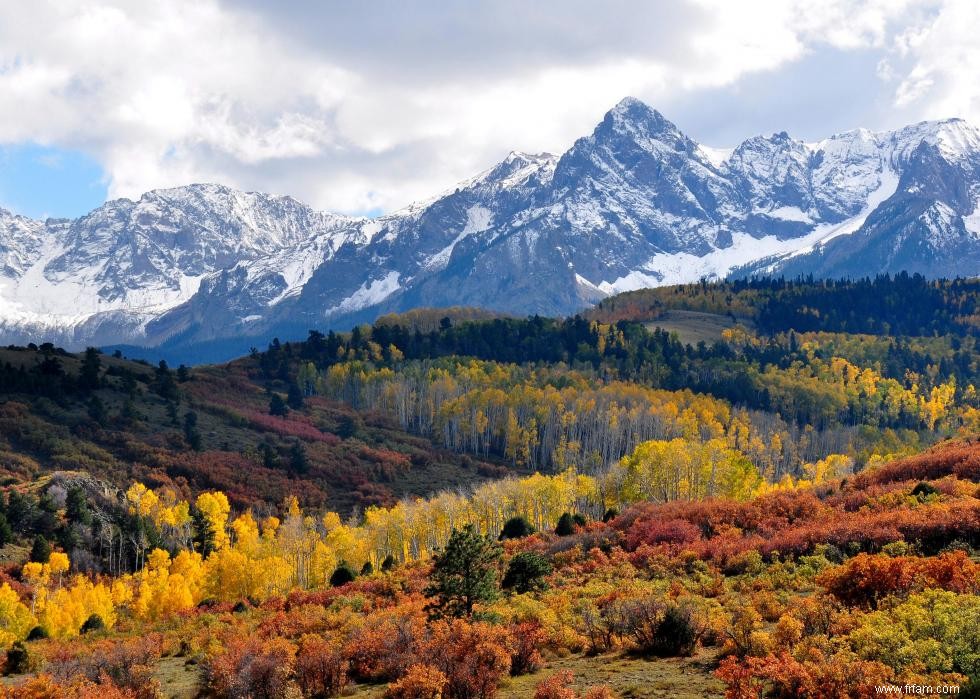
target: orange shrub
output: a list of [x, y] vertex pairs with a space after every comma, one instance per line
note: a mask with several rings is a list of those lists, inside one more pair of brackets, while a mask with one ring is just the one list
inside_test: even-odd
[[932, 558], [859, 554], [845, 563], [821, 574], [817, 579], [835, 598], [848, 605], [876, 608], [880, 600], [891, 595], [903, 596], [925, 588], [938, 588], [960, 593], [970, 593], [980, 591], [980, 564], [973, 563], [963, 551], [954, 551]]
[[370, 623], [355, 630], [344, 646], [344, 655], [349, 660], [352, 674], [357, 678], [370, 681], [392, 680], [400, 675], [411, 665], [418, 662], [419, 648], [423, 641], [425, 631], [423, 619], [415, 617], [389, 617], [391, 618], [372, 619]]
[[535, 690], [534, 699], [578, 699], [578, 695], [571, 686], [574, 676], [572, 672], [568, 670], [561, 670], [538, 683]]
[[571, 686], [574, 676], [573, 672], [566, 670], [562, 670], [537, 684], [533, 699], [614, 699], [615, 695], [608, 685], [597, 685], [589, 687], [581, 694], [577, 693]]
[[60, 699], [66, 696], [67, 689], [55, 682], [54, 678], [48, 674], [42, 674], [31, 678], [21, 684], [11, 687], [0, 685], [0, 696], [4, 699]]
[[443, 699], [443, 693], [448, 682], [446, 675], [435, 667], [423, 664], [418, 664], [410, 666], [404, 676], [396, 682], [390, 685], [384, 695], [385, 699]]
[[740, 660], [733, 657], [724, 658], [715, 674], [727, 684], [726, 699], [757, 699], [762, 696], [778, 699], [871, 699], [876, 696], [875, 686], [890, 683], [891, 671], [881, 663], [856, 660], [852, 657], [824, 657], [819, 651], [813, 650], [810, 658], [800, 662], [787, 653], [762, 657], [747, 657]]
[[446, 699], [487, 699], [495, 694], [500, 680], [509, 673], [511, 660], [507, 647], [508, 639], [506, 629], [482, 623], [473, 623], [463, 620], [447, 621], [431, 623], [429, 638], [423, 649], [423, 655], [438, 669], [444, 673], [448, 680], [445, 695]]

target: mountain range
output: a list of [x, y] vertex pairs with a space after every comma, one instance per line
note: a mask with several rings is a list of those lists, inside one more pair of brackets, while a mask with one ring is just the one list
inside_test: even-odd
[[959, 119], [925, 122], [886, 132], [848, 131], [817, 142], [802, 142], [784, 132], [751, 138], [729, 151], [698, 144], [646, 103], [627, 97], [608, 112], [594, 130], [561, 155], [512, 153], [495, 166], [435, 198], [377, 218], [350, 217], [315, 210], [291, 198], [243, 192], [211, 183], [148, 192], [138, 200], [112, 200], [80, 218], [37, 221], [0, 209], [0, 343], [51, 341], [66, 347], [123, 345], [153, 348], [155, 355], [194, 361], [228, 359], [273, 336], [303, 337], [309, 328], [348, 328], [384, 313], [418, 307], [477, 306], [514, 314], [569, 314], [620, 291], [713, 278], [762, 275], [852, 277], [907, 271], [933, 277], [976, 276], [980, 271], [980, 130]]

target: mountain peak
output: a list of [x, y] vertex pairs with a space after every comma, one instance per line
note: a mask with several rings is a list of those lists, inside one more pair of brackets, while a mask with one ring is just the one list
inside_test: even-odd
[[626, 96], [615, 105], [611, 111], [614, 113], [625, 113], [635, 109], [651, 109], [647, 104], [637, 98], [630, 96]]
[[656, 132], [667, 130], [677, 131], [677, 127], [659, 112], [640, 100], [628, 96], [615, 105], [606, 115], [605, 121], [610, 121], [617, 124], [629, 124], [636, 125], [641, 124], [647, 126], [649, 131]]
[[592, 138], [595, 142], [602, 143], [618, 142], [624, 139], [634, 142], [644, 150], [650, 151], [657, 150], [665, 146], [671, 150], [682, 150], [693, 151], [696, 145], [671, 122], [658, 111], [636, 98], [626, 97], [608, 112], [593, 133]]
[[[979, 232], [980, 134], [961, 119], [926, 122], [887, 132], [854, 130], [808, 144], [776, 128], [727, 150], [702, 147], [644, 101], [627, 96], [609, 110], [595, 128], [560, 156], [512, 151], [488, 169], [433, 198], [371, 221], [320, 212], [291, 198], [205, 182], [149, 192], [137, 201], [115, 200], [74, 221], [31, 222], [0, 211], [0, 340], [35, 339], [38, 333], [73, 346], [125, 342], [156, 346], [179, 332], [183, 345], [251, 334], [359, 322], [384, 309], [474, 304], [515, 313], [571, 314], [597, 294], [729, 274], [738, 268], [760, 273], [837, 275], [909, 268], [932, 275], [978, 274], [980, 258]], [[323, 309], [340, 309], [326, 320]], [[904, 244], [897, 258], [890, 250]]]

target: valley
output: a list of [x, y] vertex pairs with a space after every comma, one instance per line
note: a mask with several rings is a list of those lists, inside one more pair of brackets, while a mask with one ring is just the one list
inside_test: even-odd
[[346, 333], [311, 331], [304, 341], [279, 341], [226, 364], [189, 367], [137, 361], [93, 349], [72, 354], [49, 344], [0, 349], [0, 641], [7, 650], [4, 685], [12, 696], [320, 696], [572, 698], [685, 696], [864, 697], [885, 683], [953, 684], [975, 692], [980, 548], [978, 351], [974, 333], [980, 296], [976, 282], [902, 275], [847, 282], [739, 280], [641, 290], [608, 298], [584, 315], [561, 318], [505, 316], [462, 308], [392, 314]]

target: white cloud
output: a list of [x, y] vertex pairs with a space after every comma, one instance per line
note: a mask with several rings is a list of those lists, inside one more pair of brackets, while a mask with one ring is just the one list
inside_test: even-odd
[[922, 118], [939, 118], [959, 116], [977, 121], [980, 116], [980, 82], [976, 79], [980, 71], [980, 4], [970, 0], [949, 0], [928, 21], [906, 30], [896, 37], [895, 50], [909, 65], [896, 90], [895, 99], [898, 106], [914, 106]]
[[0, 5], [0, 143], [35, 141], [80, 149], [97, 158], [108, 174], [110, 195], [135, 197], [147, 189], [204, 180], [293, 195], [319, 206], [341, 210], [392, 209], [443, 189], [493, 163], [511, 149], [560, 150], [591, 129], [605, 110], [628, 93], [655, 104], [680, 93], [699, 93], [734, 85], [749, 75], [775, 70], [821, 51], [875, 50], [882, 54], [874, 80], [893, 80], [897, 105], [937, 116], [976, 113], [980, 88], [972, 79], [980, 65], [972, 30], [979, 25], [975, 7], [970, 2], [855, 1], [762, 1], [692, 0], [688, 3], [566, 0], [531, 4], [514, 0], [431, 6], [379, 0], [375, 3], [267, 3], [222, 5], [215, 0], [176, 0], [166, 3], [49, 1]]

